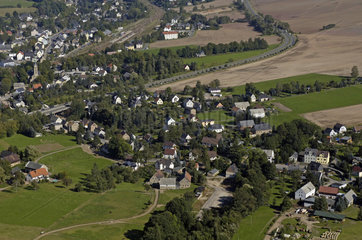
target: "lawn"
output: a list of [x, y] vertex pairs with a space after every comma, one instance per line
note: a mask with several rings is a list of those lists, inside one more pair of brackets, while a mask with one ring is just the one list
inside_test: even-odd
[[58, 134], [54, 135], [52, 134], [42, 136], [44, 137], [35, 138], [31, 138], [20, 134], [16, 134], [12, 136], [7, 138], [0, 139], [0, 150], [2, 150], [6, 149], [11, 145], [17, 146], [18, 148], [22, 150], [26, 147], [30, 145], [35, 146], [37, 146], [45, 144], [50, 144], [57, 143], [65, 147], [76, 145], [75, 138], [74, 136], [64, 135]]
[[212, 119], [216, 121], [214, 122], [221, 123], [227, 123], [231, 121], [234, 121], [234, 117], [229, 115], [226, 111], [222, 110], [215, 110], [213, 111], [201, 113], [198, 113], [197, 116], [200, 120]]
[[[299, 82], [300, 85], [304, 84], [305, 85], [311, 85], [315, 83], [315, 81], [318, 81], [322, 83], [326, 83], [332, 81], [332, 80], [337, 82], [342, 80], [342, 77], [330, 75], [320, 74], [311, 73], [311, 74], [300, 75], [296, 76], [278, 79], [267, 81], [255, 83], [254, 84], [257, 89], [261, 91], [267, 91], [271, 88], [275, 88], [277, 84], [278, 83], [282, 84], [294, 81], [295, 82]], [[231, 94], [242, 95], [240, 94], [245, 94], [245, 85], [243, 85], [239, 86], [233, 87], [233, 92], [232, 90]], [[229, 92], [225, 92], [226, 95]]]
[[282, 112], [276, 115], [272, 115], [269, 120], [271, 125], [276, 125], [296, 119], [301, 118], [301, 114], [305, 113], [336, 108], [354, 105], [362, 103], [362, 86], [360, 85], [353, 86], [342, 88], [326, 90], [320, 92], [316, 92], [308, 94], [300, 95], [296, 95], [289, 97], [281, 98], [277, 98], [275, 101], [280, 103], [293, 110], [290, 112]]
[[260, 240], [264, 239], [265, 233], [265, 231], [268, 226], [269, 221], [275, 216], [274, 211], [274, 210], [268, 207], [264, 206], [262, 206], [251, 215], [250, 215], [245, 218], [240, 222], [240, 226], [238, 230], [234, 235], [232, 239], [235, 240], [247, 240], [251, 239], [256, 240]]
[[166, 204], [174, 198], [178, 197], [182, 197], [186, 192], [193, 192], [194, 190], [197, 186], [193, 184], [192, 184], [190, 188], [185, 189], [171, 190], [165, 190], [160, 194], [159, 199], [159, 204]]
[[[0, 16], [5, 16], [6, 13], [10, 13], [12, 15], [13, 12], [16, 11], [19, 13], [30, 12], [34, 12], [36, 9], [32, 7], [34, 3], [33, 1], [21, 0], [1, 0], [0, 3]], [[21, 6], [21, 8], [16, 7], [19, 3]]]
[[99, 169], [101, 169], [112, 164], [112, 161], [102, 158], [97, 158], [91, 155], [86, 153], [80, 148], [76, 148], [65, 151], [57, 153], [51, 155], [41, 159], [40, 162], [48, 166], [50, 173], [56, 173], [64, 171], [73, 179], [73, 183], [77, 183], [84, 175], [90, 173], [94, 163], [97, 163]]
[[277, 47], [278, 45], [279, 44], [268, 45], [270, 46], [266, 49], [249, 51], [242, 52], [211, 55], [199, 58], [198, 57], [190, 58], [185, 58], [183, 63], [190, 64], [194, 61], [200, 69], [215, 66], [221, 65], [226, 63], [245, 59], [248, 58], [264, 53], [273, 49]]

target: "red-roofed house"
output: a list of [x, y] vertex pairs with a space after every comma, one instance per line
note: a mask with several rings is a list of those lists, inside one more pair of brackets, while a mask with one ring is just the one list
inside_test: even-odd
[[182, 189], [189, 188], [191, 185], [191, 181], [192, 177], [186, 170], [182, 176], [181, 180], [179, 182], [179, 188]]
[[44, 168], [40, 168], [29, 172], [27, 176], [26, 175], [26, 180], [30, 182], [35, 181], [44, 180], [42, 179], [47, 179], [49, 178], [49, 174], [47, 170]]
[[352, 176], [358, 177], [362, 177], [362, 168], [359, 166], [353, 166], [352, 170], [351, 174], [352, 172]]
[[178, 32], [174, 31], [170, 31], [166, 32], [163, 32], [163, 33], [165, 40], [166, 40], [178, 39]]
[[37, 83], [33, 84], [33, 89], [35, 90], [41, 88], [42, 88], [42, 87], [41, 83]]
[[164, 151], [163, 158], [168, 159], [174, 159], [177, 155], [176, 149], [165, 149]]
[[339, 189], [337, 188], [325, 186], [320, 186], [319, 191], [318, 189], [319, 195], [319, 196], [323, 196], [327, 198], [334, 199], [335, 199], [339, 191]]

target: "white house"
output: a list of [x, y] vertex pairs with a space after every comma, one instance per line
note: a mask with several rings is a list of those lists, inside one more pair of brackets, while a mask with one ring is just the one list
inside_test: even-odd
[[222, 97], [221, 89], [217, 88], [210, 88], [209, 91], [212, 96]]
[[249, 112], [252, 117], [257, 118], [264, 118], [265, 116], [265, 112], [263, 108], [258, 108], [256, 109], [250, 109]]
[[169, 40], [178, 39], [178, 32], [172, 31], [168, 31], [170, 32], [163, 32], [163, 33], [165, 40]]
[[185, 65], [184, 70], [186, 71], [190, 71], [190, 69], [189, 65]]
[[186, 108], [192, 109], [194, 106], [194, 104], [192, 100], [188, 99], [186, 99], [185, 101], [184, 99], [183, 106]]
[[174, 119], [170, 117], [169, 116], [166, 120], [166, 125], [168, 126], [172, 126], [176, 125], [176, 121]]
[[175, 159], [177, 157], [177, 153], [176, 149], [165, 149], [164, 151], [163, 158], [168, 159]]
[[158, 105], [162, 105], [163, 104], [163, 100], [160, 98], [155, 98], [155, 104]]
[[165, 31], [163, 32], [168, 32], [172, 31], [172, 29], [170, 25], [166, 25], [163, 30]]
[[256, 102], [257, 99], [255, 95], [253, 93], [250, 97], [250, 102]]
[[113, 99], [113, 104], [118, 104], [118, 105], [122, 103], [122, 101], [120, 97], [118, 96], [114, 96]]
[[224, 129], [224, 126], [219, 124], [212, 124], [214, 125], [210, 125], [208, 128], [209, 130], [217, 133], [221, 133]]
[[336, 125], [335, 123], [334, 130], [335, 132], [339, 134], [345, 133], [347, 130], [347, 128], [343, 125], [339, 123], [337, 123]]
[[23, 60], [23, 59], [25, 55], [22, 51], [19, 51], [16, 55], [16, 60], [20, 61]]
[[265, 149], [261, 150], [267, 155], [267, 158], [270, 163], [274, 162], [275, 156], [275, 154], [273, 150]]
[[295, 192], [295, 199], [298, 200], [304, 200], [309, 197], [315, 195], [315, 190], [316, 192], [315, 186], [310, 182], [309, 182], [303, 186]]
[[176, 95], [175, 95], [171, 98], [171, 102], [174, 103], [178, 102], [179, 101], [179, 97]]
[[159, 170], [169, 169], [173, 169], [174, 167], [174, 163], [169, 159], [162, 159], [158, 161], [157, 161], [155, 165], [155, 168]]

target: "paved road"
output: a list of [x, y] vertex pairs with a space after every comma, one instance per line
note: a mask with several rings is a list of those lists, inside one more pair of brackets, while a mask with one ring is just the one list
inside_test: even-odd
[[55, 105], [52, 107], [45, 109], [38, 110], [34, 111], [28, 113], [28, 115], [31, 115], [35, 113], [39, 112], [45, 115], [50, 115], [65, 111], [66, 110], [70, 108], [71, 101], [67, 103]]
[[35, 238], [34, 239], [34, 240], [38, 240], [48, 235], [64, 231], [82, 227], [97, 225], [110, 225], [122, 223], [125, 223], [131, 220], [143, 217], [152, 212], [156, 207], [158, 202], [159, 196], [159, 190], [155, 189], [155, 199], [153, 203], [150, 208], [149, 208], [144, 212], [138, 215], [132, 216], [133, 217], [119, 219], [113, 220], [100, 221], [96, 222], [81, 224], [74, 225], [49, 231], [42, 234]]
[[[195, 77], [202, 74], [209, 73], [215, 71], [233, 67], [249, 63], [258, 61], [278, 54], [292, 47], [296, 44], [297, 40], [296, 36], [284, 30], [277, 28], [277, 33], [283, 40], [281, 44], [276, 48], [262, 54], [242, 60], [237, 61], [203, 69], [176, 76], [164, 79], [158, 80], [145, 84], [146, 88], [162, 85], [184, 79]], [[244, 0], [244, 4], [247, 9], [252, 15], [260, 17], [254, 10], [251, 6], [249, 0]]]

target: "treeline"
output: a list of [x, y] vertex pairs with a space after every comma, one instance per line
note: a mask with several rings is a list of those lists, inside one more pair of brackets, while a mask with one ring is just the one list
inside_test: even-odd
[[231, 21], [230, 17], [226, 16], [216, 16], [212, 18], [208, 19], [207, 17], [200, 14], [194, 14], [190, 16], [192, 17], [191, 18], [189, 22], [190, 24], [195, 25], [200, 24], [198, 23], [204, 24], [204, 25], [209, 27], [208, 29], [212, 30], [216, 30], [219, 29], [219, 25], [222, 24], [226, 24], [231, 22]]
[[186, 5], [190, 2], [193, 4], [191, 5], [196, 5], [201, 3], [205, 3], [215, 1], [213, 0], [205, 0], [207, 1], [201, 0], [191, 0], [193, 1], [185, 0], [172, 1], [166, 0], [154, 0], [151, 2], [157, 6], [161, 7], [165, 9], [168, 9], [172, 7], [179, 7], [188, 6]]
[[142, 238], [143, 240], [166, 239], [184, 240], [225, 239], [231, 239], [238, 228], [240, 220], [250, 214], [261, 206], [268, 204], [270, 186], [267, 181], [275, 176], [275, 169], [265, 174], [262, 169], [267, 162], [265, 154], [258, 151], [253, 150], [248, 152], [249, 160], [246, 164], [241, 162], [242, 155], [238, 155], [237, 159], [234, 160], [241, 170], [236, 177], [232, 185], [235, 187], [234, 197], [230, 204], [219, 210], [208, 210], [204, 211], [201, 220], [196, 219], [192, 211], [192, 204], [194, 200], [194, 194], [191, 192], [187, 193], [181, 198], [176, 198], [167, 203], [164, 211], [160, 211], [152, 215], [148, 222], [145, 224]]
[[222, 43], [219, 44], [209, 43], [205, 46], [196, 48], [194, 48], [187, 46], [183, 48], [176, 51], [179, 57], [185, 58], [189, 58], [196, 57], [199, 53], [203, 51], [206, 55], [211, 55], [227, 53], [234, 52], [240, 52], [253, 50], [264, 49], [268, 48], [268, 44], [266, 40], [264, 39], [258, 38], [252, 39], [250, 37], [248, 41], [242, 41], [238, 42], [234, 41], [229, 43], [224, 44]]

